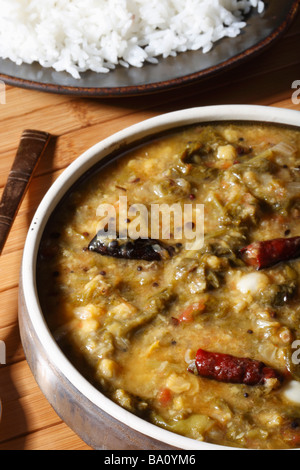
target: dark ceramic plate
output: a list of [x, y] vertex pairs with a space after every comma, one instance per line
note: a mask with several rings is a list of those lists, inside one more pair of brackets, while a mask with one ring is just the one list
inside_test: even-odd
[[216, 43], [210, 53], [204, 54], [200, 51], [191, 51], [161, 60], [157, 65], [147, 64], [142, 68], [124, 68], [120, 66], [108, 74], [101, 74], [93, 72], [85, 72], [79, 80], [72, 78], [69, 74], [42, 67], [36, 63], [31, 65], [25, 64], [18, 66], [9, 60], [0, 60], [0, 78], [7, 84], [49, 92], [94, 97], [105, 97], [128, 96], [156, 92], [191, 83], [203, 78], [209, 77], [228, 68], [238, 64], [268, 47], [284, 33], [295, 16], [299, 5], [299, 0], [267, 0], [264, 13], [260, 15], [256, 12], [249, 14], [248, 25], [237, 38], [225, 38]]

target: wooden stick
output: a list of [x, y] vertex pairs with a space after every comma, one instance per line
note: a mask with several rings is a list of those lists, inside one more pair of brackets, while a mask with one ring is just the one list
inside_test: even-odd
[[22, 134], [16, 156], [5, 186], [0, 204], [0, 256], [2, 252], [14, 221], [31, 180], [35, 169], [46, 148], [50, 139], [50, 134], [44, 132], [33, 130], [25, 130]]

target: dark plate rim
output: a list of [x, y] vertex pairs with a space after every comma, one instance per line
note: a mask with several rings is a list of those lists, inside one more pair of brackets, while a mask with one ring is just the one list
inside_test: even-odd
[[0, 73], [0, 80], [2, 80], [8, 85], [40, 91], [58, 94], [97, 98], [130, 96], [154, 93], [190, 84], [197, 81], [217, 74], [234, 66], [238, 65], [261, 52], [278, 40], [288, 28], [297, 14], [300, 3], [300, 0], [294, 0], [288, 14], [279, 26], [270, 34], [265, 38], [244, 51], [218, 64], [199, 71], [176, 78], [147, 84], [116, 87], [93, 87], [71, 86], [48, 83], [44, 83], [29, 80]]

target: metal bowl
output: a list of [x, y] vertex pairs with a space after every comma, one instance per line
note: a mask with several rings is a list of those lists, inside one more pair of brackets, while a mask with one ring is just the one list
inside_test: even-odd
[[61, 199], [77, 180], [102, 160], [115, 156], [127, 149], [164, 131], [187, 125], [204, 122], [231, 121], [269, 122], [300, 127], [300, 111], [249, 105], [226, 105], [194, 108], [162, 115], [142, 122], [117, 133], [92, 147], [72, 163], [55, 182], [42, 201], [31, 223], [24, 249], [20, 278], [19, 299], [19, 320], [21, 339], [26, 357], [33, 374], [40, 388], [61, 419], [90, 446], [95, 449], [118, 450], [196, 450], [223, 449], [227, 447], [197, 441], [168, 431], [143, 420], [122, 408], [106, 397], [88, 382], [74, 367], [60, 349], [49, 330], [40, 307], [36, 284], [36, 265], [38, 248], [48, 219]]

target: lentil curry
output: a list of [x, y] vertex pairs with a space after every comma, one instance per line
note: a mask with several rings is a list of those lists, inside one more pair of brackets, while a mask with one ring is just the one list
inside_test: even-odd
[[[234, 447], [272, 449], [300, 447], [300, 372], [297, 348], [300, 332], [299, 278], [300, 274], [299, 246], [300, 208], [300, 132], [296, 129], [263, 124], [217, 123], [213, 125], [195, 125], [158, 138], [127, 152], [120, 158], [87, 178], [67, 195], [50, 219], [40, 246], [37, 270], [38, 289], [42, 308], [50, 328], [63, 351], [83, 374], [106, 395], [121, 406], [161, 427], [197, 440]], [[129, 204], [140, 203], [150, 208], [150, 204], [205, 204], [204, 245], [197, 250], [185, 250], [185, 240], [178, 241], [171, 232], [169, 240], [126, 240], [124, 250], [117, 239], [94, 244], [99, 220], [95, 214], [100, 203], [112, 204], [118, 213], [119, 198], [126, 195]], [[157, 258], [143, 256], [150, 246], [150, 253], [160, 253]]]

